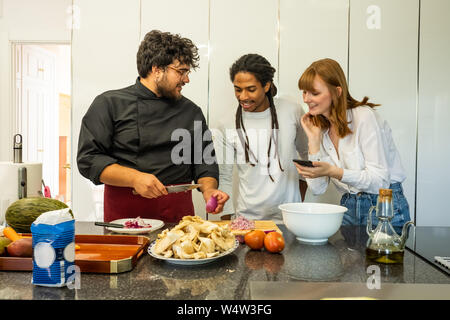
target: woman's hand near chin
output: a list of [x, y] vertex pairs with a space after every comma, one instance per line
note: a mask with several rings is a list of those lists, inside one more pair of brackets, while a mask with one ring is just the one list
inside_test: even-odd
[[313, 116], [308, 112], [301, 117], [301, 124], [308, 138], [308, 145], [309, 153], [312, 154], [316, 154], [320, 149], [320, 145], [322, 137], [322, 131], [320, 127], [314, 125], [312, 118]]

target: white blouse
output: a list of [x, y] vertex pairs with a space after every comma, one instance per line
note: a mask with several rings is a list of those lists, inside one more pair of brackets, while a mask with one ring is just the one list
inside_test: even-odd
[[387, 122], [381, 118], [375, 110], [367, 106], [363, 106], [347, 110], [347, 119], [352, 133], [339, 140], [338, 150], [339, 156], [329, 136], [328, 129], [324, 131], [320, 151], [313, 155], [309, 154], [309, 160], [314, 161], [324, 161], [343, 169], [343, 175], [341, 180], [328, 177], [322, 177], [311, 179], [306, 179], [309, 187], [314, 195], [324, 194], [331, 179], [339, 191], [343, 193], [353, 193], [364, 192], [378, 194], [380, 188], [388, 188], [391, 183], [403, 182], [406, 178], [399, 154], [392, 138], [391, 130]]

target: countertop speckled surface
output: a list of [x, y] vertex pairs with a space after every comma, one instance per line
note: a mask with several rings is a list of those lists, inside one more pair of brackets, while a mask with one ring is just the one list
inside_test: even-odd
[[[371, 274], [369, 266], [374, 264], [365, 260], [365, 245], [367, 238], [364, 227], [343, 227], [329, 239], [329, 243], [321, 246], [313, 246], [299, 243], [294, 236], [284, 226], [280, 225], [287, 245], [281, 254], [273, 254], [263, 251], [253, 251], [241, 244], [234, 253], [209, 264], [196, 266], [184, 266], [172, 265], [145, 254], [140, 258], [135, 268], [131, 271], [119, 274], [107, 274], [81, 273], [80, 289], [42, 287], [31, 284], [32, 272], [0, 271], [0, 299], [26, 299], [50, 300], [69, 299], [94, 300], [102, 299], [121, 300], [143, 299], [162, 300], [172, 299], [195, 300], [245, 300], [253, 298], [250, 290], [252, 282], [277, 282], [278, 286], [283, 282], [317, 282], [366, 283]], [[450, 284], [449, 276], [410, 251], [405, 249], [404, 264], [394, 265], [377, 264], [380, 268], [381, 283], [403, 283]], [[100, 234], [109, 233], [102, 227], [94, 226], [94, 222], [76, 222], [76, 234]], [[162, 229], [148, 235], [153, 241]]]

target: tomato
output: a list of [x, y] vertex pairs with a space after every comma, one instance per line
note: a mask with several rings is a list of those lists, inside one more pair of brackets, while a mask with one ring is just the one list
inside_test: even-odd
[[283, 236], [279, 233], [275, 231], [274, 231], [267, 234], [264, 239], [264, 246], [266, 250], [270, 252], [275, 253], [281, 252], [284, 248], [285, 246], [285, 242]]
[[256, 250], [262, 249], [264, 245], [264, 240], [266, 235], [263, 231], [259, 230], [254, 230], [245, 234], [244, 239], [244, 241], [251, 249]]

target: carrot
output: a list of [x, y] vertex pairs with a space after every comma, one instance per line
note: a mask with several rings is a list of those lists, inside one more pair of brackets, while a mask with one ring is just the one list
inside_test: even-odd
[[5, 236], [10, 239], [10, 240], [14, 242], [15, 241], [21, 239], [21, 238], [18, 234], [14, 229], [10, 227], [5, 227], [3, 231], [4, 236]]
[[[4, 236], [5, 236], [13, 242], [22, 238], [33, 238], [30, 236], [20, 236], [14, 229], [10, 227], [6, 227], [3, 231]], [[81, 249], [79, 245], [75, 244], [75, 250], [79, 250]]]

